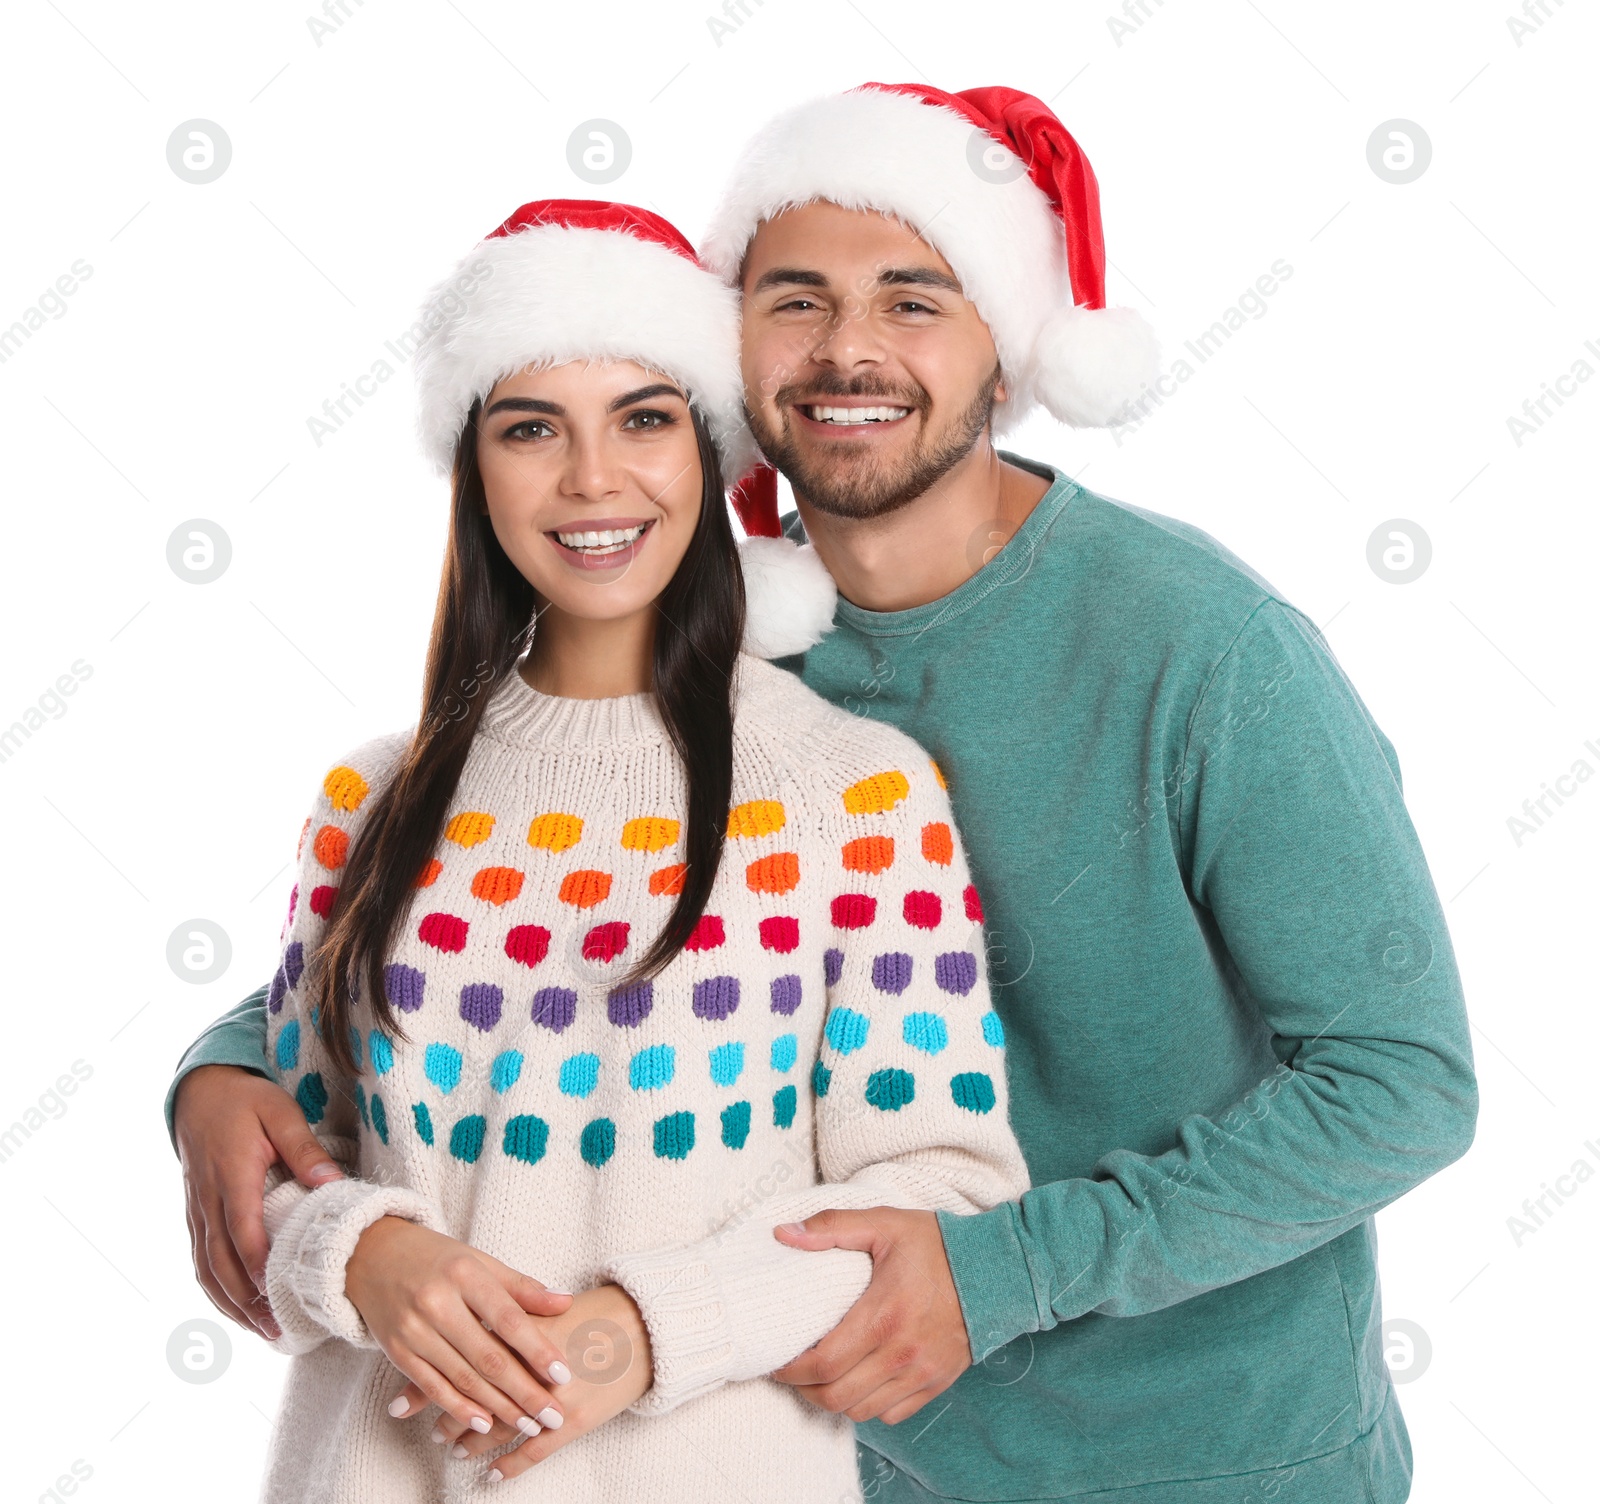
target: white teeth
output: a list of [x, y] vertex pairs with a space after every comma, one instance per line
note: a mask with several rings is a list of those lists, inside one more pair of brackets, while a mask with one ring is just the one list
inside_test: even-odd
[[861, 423], [893, 421], [906, 416], [910, 408], [885, 406], [875, 407], [852, 407], [846, 408], [812, 405], [809, 409], [809, 414], [814, 421], [848, 425]]
[[635, 541], [645, 532], [646, 524], [641, 524], [632, 528], [613, 530], [590, 530], [579, 532], [559, 532], [555, 535], [562, 544], [571, 549], [582, 552], [605, 553], [618, 551]]

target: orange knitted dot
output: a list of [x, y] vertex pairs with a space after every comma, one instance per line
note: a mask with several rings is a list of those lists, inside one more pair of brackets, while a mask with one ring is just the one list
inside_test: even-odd
[[451, 818], [445, 830], [445, 837], [464, 848], [470, 848], [487, 840], [493, 829], [495, 821], [491, 814], [478, 811], [463, 811]]
[[530, 824], [527, 840], [530, 846], [558, 853], [576, 845], [581, 837], [584, 821], [575, 815], [556, 812], [549, 812], [536, 817]]
[[936, 779], [941, 789], [947, 789], [948, 785], [944, 776], [936, 761], [931, 758], [929, 758], [930, 766], [933, 770]]
[[842, 849], [843, 865], [847, 870], [874, 873], [880, 873], [892, 865], [894, 858], [894, 838], [882, 836], [871, 836], [852, 840], [844, 844]]
[[563, 878], [558, 893], [559, 900], [581, 908], [591, 907], [603, 901], [609, 893], [613, 879], [609, 873], [591, 869], [580, 869], [569, 873]]
[[335, 809], [354, 811], [359, 807], [369, 792], [369, 786], [363, 777], [354, 769], [341, 765], [333, 769], [326, 775], [323, 786], [324, 791]]
[[757, 837], [773, 833], [784, 827], [787, 818], [782, 803], [774, 800], [755, 800], [742, 803], [730, 811], [727, 832], [728, 838]]
[[524, 881], [524, 874], [516, 869], [500, 866], [481, 868], [474, 876], [471, 883], [471, 891], [474, 896], [497, 905], [501, 905], [517, 897], [521, 892]]
[[859, 781], [843, 791], [843, 799], [846, 811], [852, 814], [887, 813], [909, 793], [909, 782], [904, 774], [896, 770], [890, 770]]
[[313, 822], [312, 817], [308, 816], [303, 823], [298, 837], [295, 855], [298, 862], [302, 854], [305, 840]]
[[921, 848], [923, 856], [929, 861], [941, 865], [949, 865], [953, 857], [953, 841], [950, 827], [945, 822], [933, 822], [923, 826], [921, 834]]
[[679, 822], [670, 818], [647, 816], [629, 820], [622, 829], [621, 843], [625, 850], [653, 853], [659, 851], [677, 840], [680, 832]]
[[442, 862], [437, 859], [430, 859], [421, 870], [415, 882], [414, 887], [423, 888], [430, 886], [436, 881], [442, 870]]
[[323, 825], [318, 831], [312, 848], [318, 861], [327, 869], [337, 869], [345, 864], [349, 840], [347, 833], [333, 825]]
[[675, 895], [682, 891], [688, 866], [680, 863], [668, 866], [651, 873], [649, 880], [649, 891], [652, 896]]
[[761, 858], [749, 864], [746, 875], [747, 885], [752, 891], [778, 894], [787, 893], [797, 886], [800, 875], [798, 854], [791, 852], [780, 852]]

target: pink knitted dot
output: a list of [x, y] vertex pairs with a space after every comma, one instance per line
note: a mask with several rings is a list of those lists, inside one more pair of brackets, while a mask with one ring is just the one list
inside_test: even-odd
[[700, 951], [713, 949], [722, 946], [726, 939], [724, 923], [720, 916], [712, 914], [703, 914], [684, 944], [684, 949], [690, 951]]
[[425, 916], [419, 926], [418, 933], [421, 940], [432, 947], [448, 952], [459, 952], [464, 949], [468, 931], [468, 923], [460, 917], [442, 912], [434, 912]]
[[984, 910], [977, 890], [975, 885], [969, 884], [964, 888], [963, 895], [966, 917], [981, 924], [984, 918]]
[[937, 894], [924, 890], [912, 890], [905, 895], [903, 909], [906, 922], [915, 927], [926, 929], [936, 928], [942, 916], [942, 904]]
[[875, 918], [877, 903], [875, 898], [864, 894], [853, 893], [836, 896], [831, 903], [831, 915], [834, 926], [843, 929], [856, 929], [868, 927]]
[[799, 945], [799, 927], [797, 918], [790, 916], [771, 916], [761, 920], [759, 924], [760, 943], [764, 948], [781, 953], [793, 952]]

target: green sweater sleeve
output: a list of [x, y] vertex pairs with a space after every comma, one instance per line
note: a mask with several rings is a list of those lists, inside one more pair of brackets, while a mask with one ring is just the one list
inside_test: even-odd
[[[1269, 600], [1256, 609], [1218, 662], [1189, 716], [1177, 787], [1168, 784], [1168, 826], [1198, 922], [1208, 913], [1226, 954], [1217, 957], [1233, 991], [1266, 1025], [1278, 1063], [1224, 1111], [1188, 1111], [1164, 1154], [1107, 1151], [1087, 1177], [1049, 1183], [985, 1214], [939, 1219], [977, 1361], [1013, 1338], [1091, 1312], [1128, 1317], [1159, 1309], [1280, 1265], [1343, 1234], [1464, 1153], [1474, 1135], [1477, 1095], [1462, 990], [1440, 905], [1403, 799], [1395, 755], [1313, 625], [1293, 609]], [[1181, 995], [1167, 1003], [1181, 1017]]]
[[263, 985], [206, 1027], [188, 1048], [177, 1066], [165, 1097], [165, 1114], [169, 1135], [176, 1150], [174, 1116], [176, 1094], [185, 1076], [198, 1067], [208, 1065], [233, 1065], [270, 1078], [271, 1074], [265, 1058], [268, 985]]

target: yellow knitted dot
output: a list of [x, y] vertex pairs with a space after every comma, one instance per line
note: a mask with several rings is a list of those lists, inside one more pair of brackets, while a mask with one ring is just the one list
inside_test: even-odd
[[894, 769], [865, 778], [846, 789], [842, 795], [846, 812], [853, 814], [886, 813], [909, 794], [909, 782], [904, 774]]
[[929, 760], [937, 781], [941, 789], [947, 789], [948, 785], [944, 776], [936, 761], [931, 758]]
[[576, 845], [580, 839], [584, 821], [575, 815], [556, 812], [549, 812], [536, 817], [530, 824], [527, 840], [530, 846], [558, 853]]
[[331, 770], [324, 780], [323, 788], [335, 809], [354, 811], [359, 807], [369, 792], [369, 786], [363, 777], [353, 768], [341, 765]]
[[470, 848], [487, 840], [493, 829], [495, 821], [491, 814], [478, 811], [462, 811], [450, 819], [445, 831], [445, 837], [464, 848]]
[[771, 834], [783, 828], [787, 820], [782, 802], [773, 800], [754, 800], [740, 804], [730, 811], [727, 832], [728, 838], [757, 837]]
[[621, 844], [627, 850], [654, 853], [678, 840], [680, 829], [679, 822], [670, 818], [646, 816], [630, 820], [622, 827]]

